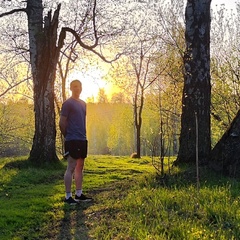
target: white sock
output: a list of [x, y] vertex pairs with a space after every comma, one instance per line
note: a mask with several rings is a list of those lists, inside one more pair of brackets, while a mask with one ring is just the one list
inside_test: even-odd
[[78, 188], [75, 193], [78, 197], [80, 197], [82, 193], [82, 189], [79, 190]]
[[66, 199], [70, 199], [68, 198], [72, 197], [72, 193], [70, 192], [66, 192]]

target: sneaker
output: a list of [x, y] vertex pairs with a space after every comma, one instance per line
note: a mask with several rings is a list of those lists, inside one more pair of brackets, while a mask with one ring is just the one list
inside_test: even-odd
[[75, 199], [76, 201], [89, 202], [93, 200], [91, 197], [88, 197], [83, 194], [82, 193], [80, 197], [76, 195], [75, 194]]
[[65, 198], [64, 202], [69, 204], [70, 205], [74, 205], [78, 204], [78, 201], [76, 201], [71, 197], [70, 197], [67, 199]]

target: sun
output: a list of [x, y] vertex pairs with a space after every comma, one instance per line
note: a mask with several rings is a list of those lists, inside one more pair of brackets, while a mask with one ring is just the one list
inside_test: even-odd
[[89, 98], [94, 99], [95, 103], [97, 101], [97, 97], [99, 92], [99, 89], [104, 89], [108, 97], [110, 97], [112, 93], [113, 89], [113, 86], [108, 82], [104, 80], [103, 79], [103, 78], [106, 73], [102, 70], [96, 67], [91, 67], [85, 72], [76, 71], [70, 75], [68, 79], [69, 84], [72, 80], [77, 79], [81, 81], [82, 83], [82, 92], [80, 96], [81, 99], [85, 101]]

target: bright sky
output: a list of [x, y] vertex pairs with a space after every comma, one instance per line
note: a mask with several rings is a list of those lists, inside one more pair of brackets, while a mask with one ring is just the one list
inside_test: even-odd
[[236, 2], [239, 2], [240, 0], [212, 0], [212, 1], [211, 5], [213, 9], [217, 6], [216, 5], [220, 6], [221, 4], [225, 4], [225, 7], [229, 9], [236, 9]]

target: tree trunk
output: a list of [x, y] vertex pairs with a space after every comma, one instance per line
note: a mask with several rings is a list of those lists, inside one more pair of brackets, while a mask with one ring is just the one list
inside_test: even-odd
[[240, 110], [239, 110], [235, 118], [231, 124], [229, 128], [224, 134], [217, 144], [216, 144], [211, 153], [211, 158], [210, 167], [214, 169], [216, 171], [232, 177], [239, 176], [240, 172]]
[[[134, 122], [136, 133], [135, 138], [136, 136], [136, 146], [137, 154], [136, 158], [141, 158], [141, 136], [142, 118], [142, 114], [144, 103], [143, 91], [145, 91], [141, 87], [140, 96], [138, 94], [139, 92], [140, 82], [138, 78], [136, 89], [135, 91], [134, 102]], [[140, 97], [140, 101], [139, 99]], [[138, 103], [139, 101], [139, 105]]]
[[142, 119], [140, 115], [139, 114], [138, 109], [137, 100], [135, 97], [134, 102], [134, 120], [135, 134], [136, 150], [136, 158], [141, 158], [141, 131]]
[[50, 11], [44, 21], [44, 28], [42, 24], [43, 20], [43, 10], [42, 1], [36, 0], [35, 1], [27, 0], [29, 31], [30, 56], [34, 87], [34, 100], [35, 122], [35, 131], [32, 148], [30, 153], [29, 160], [33, 162], [36, 165], [42, 165], [44, 164], [58, 161], [55, 145], [56, 141], [56, 134], [54, 100], [54, 84], [57, 60], [59, 56], [59, 49], [56, 45], [57, 39], [58, 18], [60, 9], [60, 4], [52, 17]]
[[137, 147], [136, 145], [137, 153], [136, 151], [137, 155], [136, 158], [141, 158], [141, 128], [138, 124], [136, 127], [136, 139]]
[[184, 85], [182, 101], [181, 131], [180, 136], [180, 144], [178, 157], [175, 163], [186, 162], [195, 162], [196, 156], [196, 137], [195, 114], [197, 115], [199, 127], [198, 131], [199, 133], [199, 162], [204, 163], [209, 160], [209, 156], [211, 148], [210, 129], [210, 102], [211, 97], [210, 74], [210, 6], [211, 0], [188, 0], [185, 13], [186, 19], [186, 33], [185, 31], [186, 49], [184, 60], [185, 71], [184, 74]]

